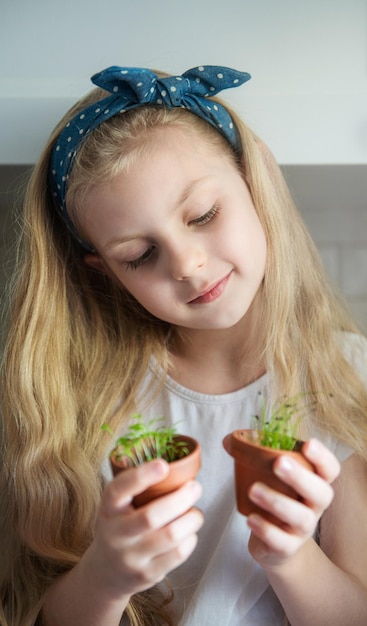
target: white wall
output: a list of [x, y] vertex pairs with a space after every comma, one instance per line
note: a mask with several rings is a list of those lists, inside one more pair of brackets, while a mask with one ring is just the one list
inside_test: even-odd
[[280, 162], [289, 164], [326, 163], [367, 163], [367, 0], [33, 0], [0, 0], [0, 163], [31, 163], [35, 161], [53, 126], [72, 102], [90, 88], [89, 76], [109, 65], [137, 65], [160, 68], [176, 74], [198, 64], [222, 64], [249, 71], [254, 78], [241, 88], [225, 93], [225, 97], [269, 144]]

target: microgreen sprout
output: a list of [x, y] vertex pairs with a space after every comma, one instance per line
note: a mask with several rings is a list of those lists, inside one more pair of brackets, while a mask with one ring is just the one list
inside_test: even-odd
[[301, 410], [304, 406], [300, 407], [300, 400], [304, 394], [299, 394], [291, 398], [283, 398], [275, 405], [270, 413], [267, 409], [265, 401], [262, 396], [262, 400], [260, 414], [254, 416], [256, 423], [256, 427], [259, 433], [260, 444], [274, 449], [289, 450], [293, 450], [297, 443], [297, 431], [299, 426], [299, 422], [302, 417]]
[[[116, 440], [114, 448], [110, 454], [118, 461], [124, 460], [127, 466], [133, 467], [156, 458], [163, 458], [168, 462], [172, 462], [188, 455], [189, 451], [186, 442], [178, 440], [175, 426], [168, 427], [163, 424], [159, 425], [159, 422], [163, 422], [165, 418], [154, 418], [145, 424], [141, 414], [136, 414], [131, 417], [136, 421], [130, 423], [127, 433]], [[102, 429], [113, 435], [109, 424], [103, 424]]]

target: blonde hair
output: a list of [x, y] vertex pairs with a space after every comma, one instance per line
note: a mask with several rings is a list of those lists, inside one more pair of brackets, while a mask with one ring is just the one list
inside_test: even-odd
[[[96, 89], [73, 108], [59, 124], [34, 171], [26, 196], [17, 270], [9, 292], [9, 326], [2, 371], [1, 475], [0, 548], [0, 620], [3, 626], [30, 626], [36, 622], [44, 593], [56, 577], [74, 566], [92, 540], [103, 484], [101, 464], [109, 444], [100, 428], [107, 421], [114, 430], [137, 409], [135, 402], [153, 354], [164, 379], [168, 364], [172, 329], [143, 310], [134, 299], [84, 264], [82, 252], [55, 211], [46, 183], [51, 148], [62, 127], [75, 113], [105, 94]], [[367, 457], [367, 393], [341, 351], [338, 339], [340, 331], [358, 332], [344, 308], [331, 291], [313, 245], [299, 217], [279, 169], [268, 150], [248, 127], [231, 111], [244, 145], [241, 163], [218, 132], [208, 124], [186, 110], [143, 107], [112, 118], [90, 134], [76, 157], [68, 188], [67, 203], [75, 224], [90, 185], [106, 182], [143, 153], [147, 137], [163, 126], [199, 134], [214, 150], [225, 152], [238, 166], [247, 182], [268, 242], [268, 258], [261, 298], [261, 326], [264, 336], [258, 352], [276, 383], [276, 393], [292, 394], [317, 389], [328, 393], [322, 394], [315, 421]], [[170, 623], [161, 599], [149, 592], [132, 598], [126, 613], [134, 626]]]

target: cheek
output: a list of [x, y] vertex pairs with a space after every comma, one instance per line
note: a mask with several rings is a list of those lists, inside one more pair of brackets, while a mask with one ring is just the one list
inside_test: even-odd
[[134, 288], [129, 289], [130, 293], [141, 306], [153, 316], [164, 321], [171, 322], [171, 315], [173, 308], [174, 299], [172, 298], [172, 294], [168, 293], [162, 288], [150, 281], [150, 283], [144, 285], [134, 285]]
[[254, 261], [254, 270], [258, 270], [259, 274], [263, 276], [265, 272], [266, 261], [267, 257], [267, 244], [264, 232], [260, 226], [254, 234], [251, 240], [251, 254]]
[[137, 292], [149, 287], [149, 282], [146, 280], [142, 280], [142, 275], [139, 270], [127, 269], [123, 266], [112, 263], [111, 264], [107, 264], [106, 275], [118, 286], [123, 290], [130, 292], [133, 296], [135, 292]]
[[256, 215], [252, 215], [249, 217], [239, 216], [239, 219], [235, 223], [230, 236], [227, 232], [225, 237], [230, 246], [235, 242], [237, 247], [242, 248], [243, 252], [252, 251], [253, 253], [266, 254], [266, 250], [267, 246], [265, 234], [261, 224]]
[[265, 270], [267, 254], [267, 244], [265, 234], [260, 223], [256, 220], [251, 223], [242, 223], [242, 227], [237, 228], [232, 237], [231, 249], [237, 253], [239, 261], [242, 263], [244, 271], [253, 273], [257, 276], [263, 277]]
[[149, 308], [149, 304], [159, 300], [159, 294], [161, 290], [155, 281], [151, 277], [150, 279], [139, 275], [139, 269], [131, 275], [126, 275], [119, 281], [121, 288], [127, 291], [141, 304], [147, 308]]
[[263, 265], [265, 269], [265, 267], [267, 256], [267, 242], [265, 234], [260, 224], [259, 225], [257, 235], [254, 239], [255, 246], [259, 257], [264, 260], [263, 261]]

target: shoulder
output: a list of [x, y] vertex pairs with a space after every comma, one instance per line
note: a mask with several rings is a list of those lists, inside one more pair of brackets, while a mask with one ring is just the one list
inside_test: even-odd
[[321, 547], [330, 559], [341, 568], [350, 573], [367, 587], [367, 571], [365, 566], [367, 554], [367, 525], [360, 522], [367, 518], [367, 501], [366, 497], [367, 483], [367, 463], [354, 454], [343, 463], [340, 475], [333, 484], [334, 492], [334, 498], [330, 507], [324, 514], [321, 521]]
[[363, 335], [347, 332], [342, 332], [339, 337], [339, 344], [344, 357], [355, 369], [367, 386], [367, 338]]

